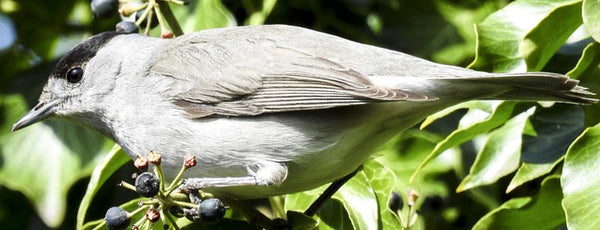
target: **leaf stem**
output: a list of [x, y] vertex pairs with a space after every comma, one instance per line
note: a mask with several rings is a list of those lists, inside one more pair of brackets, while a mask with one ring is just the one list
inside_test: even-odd
[[158, 4], [158, 8], [164, 17], [175, 36], [180, 36], [184, 34], [178, 22], [170, 8], [167, 2], [161, 1], [160, 1], [155, 4]]

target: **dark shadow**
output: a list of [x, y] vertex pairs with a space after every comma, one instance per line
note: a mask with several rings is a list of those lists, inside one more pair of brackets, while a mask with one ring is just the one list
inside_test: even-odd
[[553, 163], [565, 154], [571, 143], [580, 135], [584, 128], [584, 109], [580, 106], [561, 104], [557, 104], [550, 108], [546, 108], [538, 107], [536, 113], [529, 119], [537, 132], [537, 137], [525, 136], [523, 140], [521, 158], [524, 162], [531, 163]]

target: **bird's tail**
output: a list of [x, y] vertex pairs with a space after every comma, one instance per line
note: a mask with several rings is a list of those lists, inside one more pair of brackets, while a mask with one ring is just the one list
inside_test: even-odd
[[468, 78], [461, 78], [461, 80], [477, 82], [478, 83], [484, 83], [507, 87], [508, 90], [489, 99], [514, 100], [549, 101], [555, 101], [582, 104], [590, 104], [597, 103], [599, 100], [593, 97], [597, 94], [591, 92], [586, 88], [578, 85], [579, 81], [560, 74], [543, 72], [533, 72], [529, 73], [506, 73], [494, 74], [491, 76]]

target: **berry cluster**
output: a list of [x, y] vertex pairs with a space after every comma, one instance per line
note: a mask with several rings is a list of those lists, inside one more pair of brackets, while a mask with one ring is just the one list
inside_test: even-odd
[[180, 5], [186, 5], [190, 2], [186, 0], [92, 0], [90, 5], [94, 15], [98, 18], [104, 18], [112, 16], [118, 12], [124, 20], [120, 22], [116, 25], [116, 31], [120, 33], [135, 33], [139, 32], [139, 28], [145, 28], [144, 33], [148, 34], [150, 29], [154, 28], [159, 25], [161, 26], [161, 38], [171, 38], [175, 35], [171, 30], [167, 29], [166, 24], [168, 24], [177, 36], [182, 34], [181, 29], [174, 18], [172, 13], [166, 3], [172, 3]]
[[194, 156], [186, 156], [181, 169], [175, 178], [166, 188], [161, 165], [162, 155], [156, 151], [152, 151], [146, 156], [138, 156], [134, 163], [137, 168], [144, 171], [148, 169], [149, 164], [152, 164], [154, 173], [145, 172], [135, 176], [135, 186], [123, 181], [119, 185], [119, 186], [132, 190], [149, 199], [138, 203], [138, 208], [132, 212], [128, 212], [119, 207], [110, 207], [106, 213], [104, 221], [95, 227], [100, 227], [105, 224], [110, 229], [124, 229], [130, 225], [132, 217], [138, 213], [145, 210], [145, 215], [132, 225], [132, 229], [139, 229], [143, 227], [149, 229], [153, 228], [155, 223], [161, 220], [166, 230], [171, 226], [178, 230], [175, 219], [184, 217], [190, 220], [190, 221], [212, 223], [220, 220], [224, 217], [227, 207], [218, 199], [209, 194], [197, 191], [189, 191], [185, 194], [177, 188], [183, 183], [182, 177], [184, 172], [197, 164], [196, 160]]

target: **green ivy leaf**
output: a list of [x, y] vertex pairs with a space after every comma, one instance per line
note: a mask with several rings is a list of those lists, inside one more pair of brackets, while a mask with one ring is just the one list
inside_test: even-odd
[[527, 119], [535, 112], [535, 106], [509, 120], [501, 127], [491, 132], [488, 136], [484, 147], [478, 154], [476, 159], [468, 174], [456, 189], [459, 192], [467, 190], [478, 186], [487, 185], [495, 182], [500, 178], [511, 173], [517, 169], [519, 165], [520, 154], [522, 139], [522, 135]]
[[229, 27], [237, 25], [235, 18], [231, 12], [218, 0], [204, 0], [202, 1], [198, 1], [193, 13], [194, 17], [187, 17], [187, 20], [185, 22], [184, 31], [187, 33], [198, 31], [204, 29], [216, 28], [221, 27]]
[[374, 160], [369, 160], [363, 166], [363, 171], [369, 181], [369, 183], [376, 196], [378, 205], [378, 224], [379, 229], [400, 229], [402, 225], [396, 214], [389, 209], [389, 204], [392, 192], [395, 187], [395, 183], [397, 179], [392, 171], [379, 162]]
[[[463, 109], [478, 110], [489, 113], [493, 112], [494, 108], [498, 103], [494, 104], [484, 101], [470, 101], [462, 103], [447, 108], [433, 114], [429, 116], [420, 124], [420, 130], [425, 128], [437, 120], [446, 116], [458, 110]], [[472, 112], [474, 111], [469, 111]]]
[[[582, 85], [590, 89], [591, 92], [600, 93], [600, 82], [597, 77], [600, 75], [600, 44], [593, 42], [588, 45], [584, 50], [582, 55], [577, 64], [572, 70], [567, 73], [567, 75], [573, 78], [579, 79]], [[588, 105], [584, 107], [586, 115], [585, 118], [585, 122], [586, 126], [590, 126], [600, 122], [600, 103], [595, 105]]]
[[[528, 71], [540, 71], [550, 59], [576, 29], [582, 24], [581, 13], [581, 0], [576, 1], [568, 1], [563, 4], [554, 6], [547, 14], [532, 30], [527, 33], [520, 44], [519, 49], [520, 54], [525, 58]], [[551, 37], [547, 36], [552, 33]]]
[[118, 145], [114, 145], [113, 148], [104, 159], [104, 161], [96, 166], [92, 173], [90, 180], [88, 184], [86, 192], [83, 197], [78, 210], [77, 219], [77, 225], [76, 225], [78, 229], [82, 227], [84, 223], [87, 211], [94, 197], [98, 191], [102, 186], [107, 179], [125, 163], [130, 161], [130, 159], [121, 149]]
[[460, 152], [458, 148], [450, 149], [453, 151], [446, 151], [440, 156], [432, 160], [414, 179], [410, 184], [409, 179], [419, 165], [431, 152], [434, 148], [437, 142], [443, 140], [443, 138], [423, 130], [410, 129], [404, 132], [393, 139], [387, 142], [383, 149], [377, 153], [378, 157], [374, 160], [386, 168], [393, 172], [396, 179], [394, 191], [400, 194], [405, 194], [411, 188], [417, 190], [422, 197], [433, 196], [447, 197], [451, 192], [443, 181], [430, 179], [436, 178], [455, 169], [460, 163]]
[[[95, 165], [102, 159], [103, 153], [107, 152], [112, 144], [95, 131], [71, 125], [64, 121], [45, 121], [11, 134], [6, 126], [0, 132], [0, 154], [1, 158], [0, 183], [14, 190], [20, 191], [31, 200], [42, 220], [50, 227], [56, 227], [60, 225], [65, 215], [67, 194], [73, 183], [84, 177], [89, 176]], [[11, 124], [27, 112], [26, 103], [21, 95], [10, 95], [2, 98], [1, 104], [4, 115]]]
[[445, 139], [437, 144], [435, 148], [423, 162], [419, 166], [411, 178], [412, 182], [416, 176], [430, 161], [438, 156], [444, 151], [459, 145], [479, 135], [495, 128], [503, 124], [507, 120], [509, 119], [516, 104], [515, 102], [499, 102], [501, 103], [486, 101], [488, 102], [479, 102], [472, 105], [483, 105], [480, 103], [489, 103], [489, 106], [494, 109], [490, 109], [494, 112], [490, 114], [483, 114], [480, 109], [476, 108], [470, 110], [461, 121], [462, 124], [460, 128], [454, 131]]
[[[352, 224], [345, 209], [337, 199], [336, 200], [330, 199], [323, 206], [312, 218], [318, 223], [318, 229], [339, 229], [343, 226], [352, 227]], [[312, 190], [286, 195], [284, 205], [285, 210], [297, 212], [302, 213], [307, 209], [328, 186], [327, 184]], [[299, 226], [304, 226], [305, 221], [299, 221]], [[298, 226], [292, 225], [293, 229]], [[345, 189], [343, 185], [341, 189]]]
[[524, 137], [521, 158], [522, 163], [516, 174], [511, 181], [507, 188], [507, 193], [525, 183], [540, 177], [548, 173], [560, 163], [567, 149], [571, 143], [583, 130], [584, 113], [582, 108], [574, 105], [557, 104], [550, 108], [546, 108], [538, 109], [535, 115], [530, 118], [538, 132], [537, 137]]
[[[538, 68], [556, 51], [558, 43], [562, 44], [569, 35], [568, 31], [571, 30], [574, 20], [570, 14], [581, 0], [562, 1], [558, 0], [522, 0], [513, 2], [502, 9], [492, 14], [481, 23], [476, 26], [477, 42], [476, 60], [468, 67], [495, 72], [524, 72], [529, 69]], [[559, 37], [546, 35], [549, 29], [553, 29], [552, 34], [559, 32]], [[525, 63], [525, 55], [533, 56], [531, 63]], [[524, 39], [529, 39], [523, 48], [519, 48]], [[567, 28], [559, 28], [551, 23], [559, 23]], [[535, 64], [528, 68], [527, 64]], [[526, 50], [526, 55], [520, 52]], [[550, 47], [548, 51], [542, 50]], [[556, 42], [550, 41], [557, 38]]]
[[592, 217], [600, 210], [600, 200], [597, 198], [600, 197], [600, 168], [596, 166], [600, 165], [600, 133], [600, 124], [585, 130], [570, 147], [565, 158], [561, 179], [562, 189], [564, 196], [562, 203], [567, 219], [567, 226], [571, 229], [592, 229], [600, 225], [600, 219]]
[[596, 43], [591, 43], [584, 49], [583, 53], [576, 66], [565, 75], [567, 75], [572, 78], [578, 79], [584, 75], [588, 75], [590, 70], [596, 69], [600, 63], [600, 44]]
[[[362, 229], [376, 229], [378, 221], [378, 207], [376, 195], [370, 185], [365, 173], [361, 171], [340, 188], [324, 206], [318, 211], [314, 217], [319, 223], [319, 229], [343, 229], [347, 228]], [[329, 185], [325, 185], [315, 189], [308, 191], [293, 194], [285, 196], [285, 209], [303, 212]]]
[[541, 229], [556, 229], [565, 223], [564, 214], [561, 209], [560, 204], [562, 197], [559, 180], [559, 176], [551, 176], [544, 180], [538, 194], [534, 197], [524, 197], [514, 198], [506, 202], [483, 217], [474, 225], [473, 230], [496, 229], [530, 229], [534, 230]]
[[[362, 171], [358, 173], [341, 188], [338, 192], [334, 194], [332, 198], [337, 200], [342, 203], [343, 206], [346, 210], [354, 228], [355, 229], [376, 229], [378, 220], [378, 206], [375, 193], [369, 183], [369, 180], [364, 172]], [[321, 212], [320, 216], [323, 220], [325, 214]], [[331, 218], [338, 218], [339, 215], [335, 214]], [[336, 227], [335, 229], [340, 229]]]
[[596, 41], [596, 42], [600, 42], [600, 14], [597, 12], [600, 12], [600, 1], [596, 0], [583, 0], [583, 10], [582, 12], [583, 22], [587, 31]]
[[[265, 21], [273, 9], [277, 2], [277, 0], [264, 0], [263, 2], [262, 0], [262, 5], [261, 10], [252, 13], [246, 20], [244, 24], [247, 25], [260, 25], [264, 24]], [[246, 3], [250, 1], [242, 1]]]
[[288, 223], [292, 226], [292, 229], [305, 230], [310, 230], [317, 229], [318, 225], [318, 222], [314, 219], [310, 217], [305, 215], [301, 212], [292, 211], [288, 211], [286, 214], [287, 219]]
[[442, 17], [456, 28], [458, 34], [464, 41], [463, 43], [459, 43], [447, 46], [434, 53], [432, 57], [432, 60], [439, 63], [457, 65], [466, 60], [470, 60], [475, 54], [475, 50], [472, 48], [476, 45], [475, 34], [472, 25], [481, 21], [490, 14], [497, 10], [500, 5], [495, 1], [485, 1], [480, 3], [477, 8], [465, 7], [465, 2], [458, 2], [447, 0], [439, 0], [434, 1], [435, 5]]

